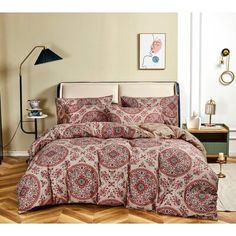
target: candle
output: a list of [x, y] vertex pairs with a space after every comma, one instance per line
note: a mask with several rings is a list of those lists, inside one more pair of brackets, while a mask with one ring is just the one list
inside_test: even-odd
[[224, 161], [225, 160], [224, 153], [219, 153], [218, 158], [219, 161]]

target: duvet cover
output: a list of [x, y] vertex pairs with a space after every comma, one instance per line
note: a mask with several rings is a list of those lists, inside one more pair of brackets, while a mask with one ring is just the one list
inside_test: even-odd
[[193, 136], [186, 131], [175, 126], [149, 123], [132, 125], [107, 122], [89, 122], [77, 124], [60, 124], [47, 131], [31, 145], [29, 152], [30, 158], [28, 169], [17, 184], [17, 194], [20, 214], [39, 206], [72, 203], [88, 203], [114, 206], [123, 205], [128, 208], [147, 210], [169, 215], [213, 219], [217, 218], [216, 208], [218, 179], [216, 175], [207, 164], [203, 145]]

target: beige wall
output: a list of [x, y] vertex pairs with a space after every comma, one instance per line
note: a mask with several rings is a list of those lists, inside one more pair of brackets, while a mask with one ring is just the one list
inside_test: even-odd
[[[135, 81], [148, 80], [177, 80], [177, 14], [173, 13], [111, 14], [105, 13], [95, 14], [91, 13], [41, 14], [22, 14], [13, 13], [11, 14], [0, 14], [0, 67], [2, 102], [2, 116], [3, 122], [4, 142], [6, 143], [13, 133], [19, 121], [19, 81], [18, 76], [19, 64], [31, 49], [36, 45], [46, 45], [64, 58], [64, 60], [42, 65], [33, 66], [39, 51], [35, 51], [23, 66], [23, 80], [25, 108], [26, 110], [28, 99], [39, 98], [43, 101], [42, 106], [49, 115], [49, 118], [39, 122], [40, 130], [41, 131], [54, 125], [56, 121], [54, 100], [56, 95], [56, 86], [59, 82], [66, 81], [94, 81], [131, 80]], [[152, 32], [166, 33], [166, 70], [150, 70], [146, 71], [138, 70], [138, 33], [150, 33]], [[15, 138], [7, 150], [27, 150], [34, 139], [34, 136], [25, 134], [19, 129]]]
[[4, 82], [4, 78], [6, 77], [6, 64], [5, 60], [6, 56], [5, 43], [5, 38], [4, 31], [5, 33], [4, 20], [4, 14], [0, 14], [0, 93], [1, 93], [5, 80]]

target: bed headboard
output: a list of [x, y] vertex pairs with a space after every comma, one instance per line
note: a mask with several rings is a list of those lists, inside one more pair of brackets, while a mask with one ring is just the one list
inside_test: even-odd
[[63, 82], [58, 84], [57, 93], [57, 97], [62, 98], [74, 98], [95, 97], [99, 97], [104, 96], [113, 95], [113, 103], [118, 103], [120, 96], [141, 97], [165, 97], [169, 96], [178, 95], [179, 96], [178, 103], [178, 122], [180, 127], [180, 95], [179, 86], [177, 82], [173, 82], [171, 81], [167, 82], [163, 81], [133, 82], [129, 81], [120, 82], [114, 81], [116, 82]]

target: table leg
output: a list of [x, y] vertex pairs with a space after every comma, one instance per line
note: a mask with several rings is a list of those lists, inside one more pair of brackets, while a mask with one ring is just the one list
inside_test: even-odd
[[38, 133], [37, 128], [37, 119], [35, 119], [35, 141], [37, 138], [37, 131]]

